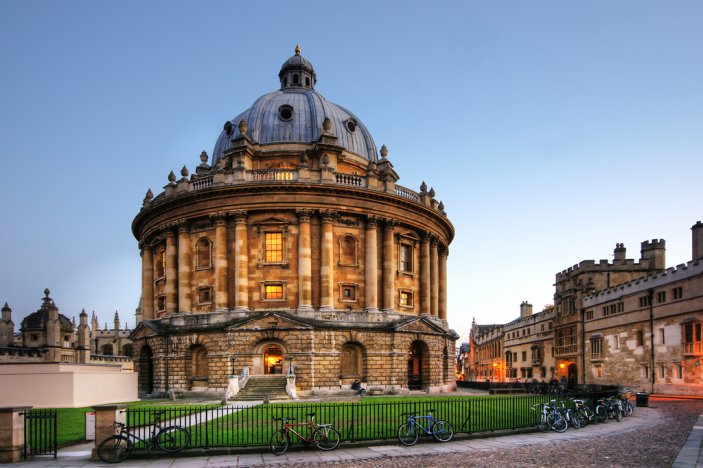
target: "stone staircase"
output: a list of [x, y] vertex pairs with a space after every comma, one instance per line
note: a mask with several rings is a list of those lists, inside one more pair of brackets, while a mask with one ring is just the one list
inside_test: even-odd
[[229, 401], [253, 401], [264, 400], [267, 394], [270, 400], [288, 400], [292, 399], [286, 394], [286, 386], [287, 380], [285, 375], [251, 375], [248, 380], [244, 388], [242, 388], [238, 394], [230, 398]]

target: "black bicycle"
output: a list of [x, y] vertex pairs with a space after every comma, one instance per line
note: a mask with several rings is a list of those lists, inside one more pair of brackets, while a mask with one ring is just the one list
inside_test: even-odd
[[400, 416], [407, 416], [407, 421], [399, 426], [397, 430], [398, 439], [403, 445], [410, 446], [414, 445], [417, 441], [421, 432], [425, 435], [432, 435], [434, 439], [440, 442], [448, 442], [453, 438], [454, 431], [451, 425], [447, 421], [435, 419], [432, 413], [436, 411], [432, 409], [428, 411], [428, 415], [418, 415], [415, 413], [405, 413]]
[[[190, 445], [190, 433], [186, 428], [176, 425], [165, 427], [161, 426], [161, 415], [166, 412], [155, 413], [154, 423], [151, 429], [150, 435], [143, 438], [128, 429], [126, 424], [115, 421], [114, 425], [120, 429], [119, 434], [108, 437], [99, 444], [97, 451], [98, 456], [104, 463], [118, 463], [127, 458], [133, 450], [136, 442], [143, 442], [149, 451], [156, 448], [168, 453], [178, 453]], [[142, 434], [146, 434], [148, 427], [141, 428]]]

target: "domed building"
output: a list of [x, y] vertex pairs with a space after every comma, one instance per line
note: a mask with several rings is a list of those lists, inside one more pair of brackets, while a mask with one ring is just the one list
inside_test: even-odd
[[179, 179], [172, 171], [163, 192], [154, 196], [150, 189], [132, 226], [142, 254], [142, 298], [137, 327], [132, 335], [142, 394], [228, 389], [231, 375], [248, 371], [251, 376], [287, 374], [298, 392], [332, 392], [347, 389], [354, 380], [367, 380], [368, 386], [390, 394], [418, 388], [432, 392], [454, 389], [454, 346], [458, 335], [447, 326], [446, 261], [454, 229], [434, 191], [422, 183], [419, 192], [396, 184], [399, 178], [383, 145], [379, 151], [364, 123], [349, 110], [328, 101], [315, 90], [317, 77], [313, 67], [296, 46], [295, 55], [285, 61], [279, 73], [280, 88], [257, 99], [251, 107], [225, 123], [210, 158], [204, 151], [193, 174], [184, 166]]

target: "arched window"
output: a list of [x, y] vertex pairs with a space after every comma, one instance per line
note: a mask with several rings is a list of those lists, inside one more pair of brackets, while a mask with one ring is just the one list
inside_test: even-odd
[[357, 255], [357, 242], [355, 238], [351, 235], [347, 234], [348, 235], [342, 235], [339, 240], [340, 247], [339, 252], [340, 252], [339, 263], [340, 265], [349, 266], [358, 266]]
[[124, 356], [128, 357], [132, 357], [133, 353], [133, 348], [131, 344], [127, 344], [123, 346], [122, 349], [121, 355]]
[[101, 347], [101, 354], [110, 356], [113, 355], [113, 346], [110, 344], [106, 344]]
[[209, 239], [204, 237], [199, 240], [196, 244], [196, 269], [208, 269], [212, 267], [212, 244]]

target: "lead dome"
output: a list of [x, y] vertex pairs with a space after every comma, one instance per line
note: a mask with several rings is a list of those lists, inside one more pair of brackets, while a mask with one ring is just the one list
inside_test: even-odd
[[300, 54], [300, 48], [296, 47], [295, 54], [284, 62], [279, 73], [280, 89], [264, 95], [257, 99], [249, 108], [226, 123], [214, 147], [212, 164], [215, 164], [233, 145], [233, 141], [242, 136], [238, 125], [243, 120], [247, 125], [247, 135], [253, 143], [263, 146], [285, 143], [301, 143], [308, 144], [318, 141], [324, 132], [324, 123], [327, 118], [331, 126], [330, 132], [337, 137], [337, 144], [345, 149], [370, 161], [378, 161], [377, 149], [371, 134], [358, 117], [345, 108], [327, 100], [315, 90], [316, 75], [312, 64]]

